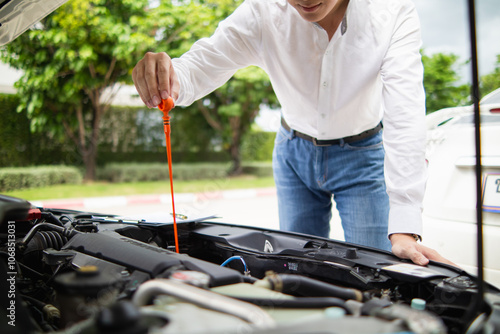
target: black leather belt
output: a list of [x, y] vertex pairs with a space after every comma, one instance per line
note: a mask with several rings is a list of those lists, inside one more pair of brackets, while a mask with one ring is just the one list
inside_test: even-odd
[[298, 137], [306, 140], [312, 142], [316, 146], [326, 146], [339, 145], [342, 141], [345, 143], [349, 143], [361, 140], [377, 134], [383, 127], [381, 122], [375, 127], [371, 129], [365, 131], [359, 134], [338, 139], [326, 140], [320, 140], [295, 130], [291, 129], [283, 118], [281, 118], [281, 125], [288, 131], [292, 131], [294, 135]]

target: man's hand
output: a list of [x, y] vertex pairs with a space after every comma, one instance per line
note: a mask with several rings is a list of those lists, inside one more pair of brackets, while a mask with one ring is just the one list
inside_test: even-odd
[[413, 236], [408, 234], [401, 234], [397, 233], [390, 235], [390, 239], [392, 244], [392, 251], [397, 257], [405, 259], [409, 259], [416, 264], [421, 265], [427, 265], [429, 262], [429, 260], [445, 263], [450, 265], [457, 266], [457, 265], [443, 257], [436, 251], [432, 249], [417, 243]]
[[158, 106], [162, 99], [167, 99], [170, 95], [175, 101], [179, 95], [180, 85], [172, 65], [171, 58], [165, 53], [154, 53], [148, 52], [137, 64], [133, 69], [132, 76], [135, 86], [142, 100], [150, 109]]

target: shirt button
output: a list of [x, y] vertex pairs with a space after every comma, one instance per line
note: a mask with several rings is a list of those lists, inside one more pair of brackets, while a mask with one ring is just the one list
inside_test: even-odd
[[328, 85], [328, 83], [326, 81], [321, 84], [325, 87], [329, 86]]
[[326, 116], [324, 113], [320, 115], [322, 116], [321, 117], [324, 119]]

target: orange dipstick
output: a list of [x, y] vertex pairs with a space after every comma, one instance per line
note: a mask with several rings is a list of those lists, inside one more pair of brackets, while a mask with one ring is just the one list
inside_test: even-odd
[[176, 252], [179, 253], [178, 234], [176, 221], [176, 217], [174, 199], [173, 181], [172, 174], [172, 164], [171, 149], [170, 132], [171, 134], [170, 125], [170, 117], [168, 114], [170, 110], [175, 106], [173, 100], [170, 96], [168, 99], [162, 99], [162, 102], [158, 106], [159, 110], [163, 112], [163, 117], [164, 129], [166, 140], [166, 148], [167, 152], [169, 173], [171, 192], [172, 205], [173, 215], [173, 222], [174, 230], [175, 246]]

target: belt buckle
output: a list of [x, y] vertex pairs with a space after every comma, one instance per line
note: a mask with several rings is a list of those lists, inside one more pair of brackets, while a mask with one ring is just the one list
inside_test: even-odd
[[332, 146], [329, 144], [319, 144], [317, 140], [317, 138], [312, 138], [313, 145], [319, 147], [323, 147]]

